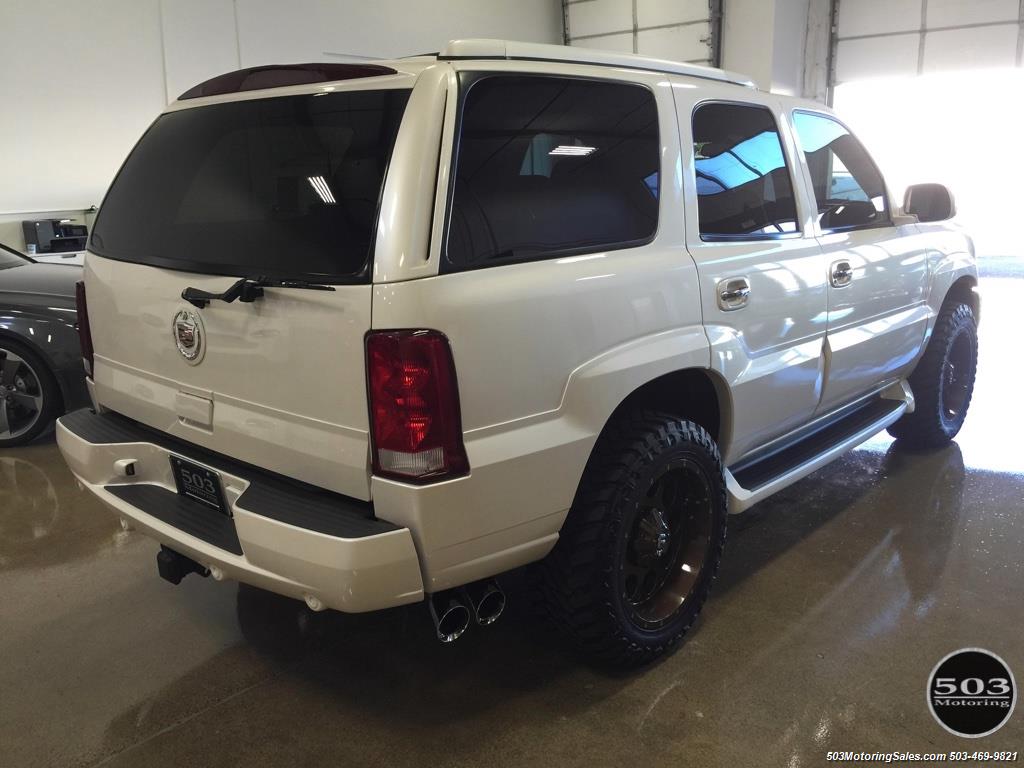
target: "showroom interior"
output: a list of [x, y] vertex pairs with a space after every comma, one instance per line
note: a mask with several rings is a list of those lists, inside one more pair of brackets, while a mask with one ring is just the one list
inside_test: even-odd
[[[234, 70], [299, 63], [364, 66], [443, 51], [452, 39], [508, 40], [642, 56], [741, 73], [759, 90], [832, 107], [872, 154], [898, 206], [908, 185], [935, 182], [953, 190], [956, 226], [974, 238], [979, 302], [977, 377], [966, 422], [951, 443], [936, 449], [910, 449], [884, 431], [728, 520], [728, 540], [710, 599], [675, 651], [637, 669], [610, 672], [574, 654], [554, 626], [537, 616], [529, 565], [500, 574], [505, 610], [493, 626], [473, 626], [456, 642], [442, 642], [423, 599], [383, 610], [347, 614], [230, 579], [186, 577], [175, 587], [157, 575], [158, 544], [112, 515], [72, 474], [52, 427], [0, 455], [0, 766], [610, 765], [803, 766], [825, 764], [833, 752], [938, 754], [1024, 750], [1024, 716], [1021, 706], [984, 738], [965, 739], [938, 721], [927, 692], [938, 663], [958, 649], [985, 648], [1024, 681], [1024, 453], [1017, 437], [1024, 424], [1015, 394], [1024, 371], [1016, 303], [1024, 286], [1024, 244], [1017, 229], [1024, 164], [1024, 0], [379, 0], [370, 4], [347, 0], [3, 0], [0, 11], [0, 212], [0, 266], [24, 253], [68, 289], [40, 288], [36, 301], [68, 335], [75, 326], [75, 288], [94, 226], [108, 189], [135, 143], [169, 104], [198, 84]], [[63, 410], [90, 405], [78, 348], [53, 379]], [[13, 270], [0, 269], [0, 349], [23, 313]], [[100, 320], [116, 320], [124, 339], [145, 338], [152, 316], [124, 317], [99, 307]], [[311, 369], [274, 374], [281, 392], [319, 373]], [[0, 370], [0, 398], [19, 395]], [[172, 348], [171, 317], [154, 321]], [[14, 350], [30, 348], [46, 330], [33, 330]], [[268, 375], [242, 361], [240, 377]]]

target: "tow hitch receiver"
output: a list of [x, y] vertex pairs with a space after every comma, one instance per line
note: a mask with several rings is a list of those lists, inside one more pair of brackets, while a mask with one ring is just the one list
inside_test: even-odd
[[190, 573], [196, 573], [204, 577], [208, 576], [211, 571], [199, 563], [162, 545], [161, 550], [157, 555], [157, 563], [159, 575], [166, 580], [175, 585], [180, 584], [181, 580]]

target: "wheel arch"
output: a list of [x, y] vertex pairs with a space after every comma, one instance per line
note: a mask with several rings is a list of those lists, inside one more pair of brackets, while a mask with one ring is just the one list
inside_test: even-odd
[[928, 329], [929, 338], [935, 320], [946, 302], [954, 298], [968, 302], [975, 313], [976, 320], [980, 320], [980, 296], [977, 291], [978, 281], [978, 270], [972, 247], [969, 242], [962, 246], [937, 249], [930, 255], [928, 301], [933, 317]]
[[692, 421], [703, 427], [720, 446], [726, 441], [731, 427], [728, 404], [729, 400], [728, 387], [719, 374], [711, 369], [699, 368], [684, 368], [660, 375], [642, 384], [627, 395], [611, 414], [605, 426], [623, 413], [636, 408], [645, 408], [665, 412], [682, 419]]
[[7, 341], [13, 342], [27, 348], [41, 360], [47, 371], [56, 384], [61, 401], [58, 405], [58, 413], [63, 413], [65, 404], [70, 401], [71, 394], [67, 392], [64, 377], [60, 375], [60, 369], [50, 355], [30, 338], [22, 334], [12, 331], [7, 328], [0, 327], [0, 343]]
[[711, 369], [699, 367], [687, 367], [663, 373], [647, 380], [626, 394], [607, 416], [589, 453], [587, 465], [596, 453], [611, 425], [625, 413], [636, 410], [652, 410], [666, 413], [682, 420], [692, 421], [705, 429], [716, 443], [724, 457], [732, 431], [731, 404], [728, 386], [718, 373]]
[[733, 432], [731, 395], [727, 383], [711, 366], [710, 346], [703, 325], [692, 325], [644, 337], [609, 351], [581, 366], [571, 375], [564, 395], [563, 406], [568, 417], [593, 437], [584, 464], [588, 464], [610, 424], [628, 410], [638, 408], [661, 411], [696, 423], [706, 429], [725, 456]]
[[975, 320], [980, 323], [981, 309], [980, 295], [977, 290], [978, 280], [976, 276], [969, 274], [965, 274], [956, 279], [947, 290], [943, 299], [943, 305], [954, 301], [969, 304], [975, 316]]

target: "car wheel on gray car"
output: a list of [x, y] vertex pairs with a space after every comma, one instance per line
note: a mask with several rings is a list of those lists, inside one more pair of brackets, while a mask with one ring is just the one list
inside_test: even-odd
[[58, 411], [60, 396], [57, 384], [49, 369], [37, 354], [23, 344], [5, 339], [0, 339], [0, 448], [22, 445], [32, 440], [48, 427]]

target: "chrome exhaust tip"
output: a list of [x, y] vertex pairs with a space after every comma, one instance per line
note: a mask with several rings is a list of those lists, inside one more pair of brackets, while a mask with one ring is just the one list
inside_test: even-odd
[[458, 639], [469, 626], [471, 616], [470, 610], [454, 591], [449, 591], [431, 595], [428, 600], [428, 605], [438, 638], [442, 643], [451, 643]]
[[482, 581], [467, 586], [466, 591], [473, 609], [477, 624], [484, 626], [490, 625], [497, 621], [504, 611], [506, 600], [505, 594], [494, 580]]

